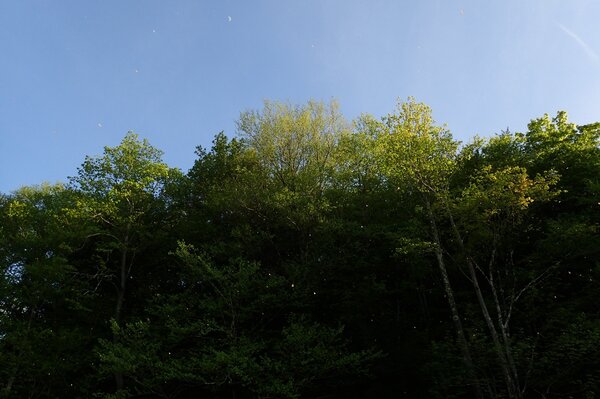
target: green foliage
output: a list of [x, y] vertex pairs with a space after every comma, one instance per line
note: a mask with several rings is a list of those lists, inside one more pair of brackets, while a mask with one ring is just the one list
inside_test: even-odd
[[552, 397], [571, 395], [584, 398], [596, 398], [600, 388], [600, 365], [598, 361], [600, 344], [600, 324], [596, 317], [591, 318], [585, 314], [581, 314], [574, 317], [559, 336], [540, 354], [538, 377], [543, 386], [547, 386], [547, 391], [552, 392]]
[[72, 178], [72, 183], [85, 193], [89, 193], [94, 196], [107, 197], [114, 202], [120, 202], [124, 198], [143, 193], [156, 196], [168, 174], [169, 169], [161, 160], [162, 152], [149, 144], [147, 140], [140, 141], [136, 134], [129, 132], [117, 147], [105, 147], [103, 157], [87, 157], [78, 171], [78, 175]]
[[379, 157], [384, 164], [383, 168], [386, 174], [396, 179], [402, 184], [406, 184], [421, 192], [437, 193], [446, 188], [449, 177], [452, 173], [454, 168], [458, 142], [454, 141], [449, 131], [443, 127], [436, 126], [432, 116], [432, 111], [428, 106], [422, 103], [417, 103], [412, 97], [405, 102], [400, 102], [395, 113], [383, 118], [380, 136]]
[[251, 111], [242, 113], [238, 122], [238, 129], [244, 141], [257, 155], [260, 162], [280, 186], [292, 192], [303, 191], [311, 195], [319, 195], [327, 183], [329, 171], [332, 167], [334, 149], [340, 135], [348, 129], [336, 103], [332, 102], [328, 105], [312, 101], [304, 106], [294, 106], [287, 104], [266, 102], [261, 112]]
[[295, 397], [310, 388], [312, 382], [335, 381], [342, 376], [354, 376], [366, 373], [366, 364], [374, 358], [374, 354], [368, 351], [347, 353], [341, 328], [328, 328], [309, 322], [304, 318], [293, 318], [288, 321], [276, 319], [283, 305], [280, 300], [290, 288], [278, 277], [264, 273], [258, 265], [241, 261], [218, 267], [209, 260], [205, 254], [197, 253], [192, 246], [181, 243], [174, 253], [181, 261], [180, 291], [167, 297], [158, 296], [152, 300], [153, 307], [147, 320], [129, 323], [123, 328], [113, 321], [114, 340], [101, 340], [98, 352], [101, 363], [100, 372], [106, 375], [121, 373], [132, 381], [131, 391], [168, 397], [178, 383], [209, 387], [213, 390], [242, 387], [263, 397]]
[[[197, 148], [197, 161], [186, 175], [161, 161], [162, 152], [130, 132], [117, 147], [106, 147], [99, 157], [87, 157], [68, 185], [27, 186], [9, 195], [0, 195], [0, 398], [129, 398], [384, 398], [388, 397], [481, 398], [595, 398], [600, 390], [598, 284], [600, 277], [600, 123], [578, 126], [568, 121], [566, 113], [534, 119], [523, 134], [507, 132], [459, 146], [446, 127], [434, 123], [431, 108], [410, 98], [381, 120], [364, 114], [350, 125], [342, 116], [336, 103], [311, 102], [300, 106], [266, 101], [262, 110], [243, 112], [238, 122], [239, 139], [217, 134], [210, 149]], [[509, 370], [519, 390], [512, 390], [504, 372]], [[448, 311], [450, 292], [458, 312]], [[472, 362], [464, 361], [466, 347]]]
[[[2, 395], [8, 397], [22, 397], [42, 395], [46, 391], [60, 391], [76, 394], [75, 383], [85, 387], [86, 381], [82, 374], [87, 372], [87, 363], [91, 360], [85, 353], [69, 359], [73, 355], [94, 344], [87, 334], [90, 297], [86, 295], [87, 285], [78, 279], [75, 267], [71, 260], [76, 242], [76, 232], [67, 229], [65, 209], [73, 204], [73, 193], [60, 186], [43, 185], [38, 187], [24, 187], [3, 201], [0, 210], [2, 230], [0, 237], [0, 274], [0, 352]], [[68, 375], [72, 376], [70, 383], [64, 378]]]
[[469, 185], [463, 189], [461, 195], [456, 201], [456, 206], [460, 216], [464, 217], [468, 221], [471, 231], [481, 228], [503, 229], [519, 226], [529, 207], [534, 203], [547, 201], [557, 196], [560, 192], [553, 188], [559, 179], [553, 170], [548, 171], [545, 176], [538, 175], [533, 178], [529, 177], [526, 168], [514, 166], [497, 170], [493, 170], [492, 166], [488, 165], [483, 167], [472, 177]]

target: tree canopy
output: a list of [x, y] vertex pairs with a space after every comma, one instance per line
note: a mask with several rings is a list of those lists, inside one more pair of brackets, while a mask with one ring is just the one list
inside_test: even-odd
[[576, 126], [563, 111], [531, 120], [526, 132], [502, 132], [460, 144], [446, 127], [435, 122], [431, 108], [409, 97], [382, 119], [366, 114], [351, 122], [345, 119], [336, 102], [301, 104], [265, 102], [262, 109], [240, 113], [235, 139], [219, 132], [209, 149], [197, 147], [195, 165], [185, 173], [164, 163], [161, 151], [130, 131], [116, 147], [105, 147], [101, 156], [88, 156], [67, 184], [30, 186], [0, 196], [0, 398], [192, 398], [515, 398], [595, 398], [600, 390], [600, 233], [600, 123]]

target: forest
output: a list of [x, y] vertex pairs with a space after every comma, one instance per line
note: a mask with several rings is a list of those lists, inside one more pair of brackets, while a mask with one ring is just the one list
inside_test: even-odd
[[265, 101], [263, 108], [240, 113], [235, 138], [217, 133], [210, 148], [197, 147], [195, 164], [186, 172], [166, 165], [161, 151], [131, 131], [117, 147], [105, 147], [103, 154], [85, 157], [80, 167], [62, 184], [43, 183], [0, 195], [0, 398], [213, 398], [217, 399], [318, 398], [495, 398], [600, 398], [600, 123], [578, 125], [569, 121], [565, 111], [532, 119], [524, 133], [506, 131], [460, 143], [445, 126], [434, 121], [430, 107], [409, 97], [382, 118], [364, 114], [352, 122], [344, 118], [336, 101], [295, 104]]

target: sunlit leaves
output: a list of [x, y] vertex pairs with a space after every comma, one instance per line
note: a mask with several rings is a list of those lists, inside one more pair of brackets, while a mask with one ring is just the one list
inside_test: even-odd
[[464, 189], [458, 202], [464, 206], [468, 207], [471, 217], [481, 213], [490, 222], [495, 218], [502, 217], [511, 219], [514, 224], [534, 201], [546, 201], [557, 195], [559, 191], [554, 188], [559, 178], [555, 172], [551, 170], [547, 172], [545, 176], [538, 175], [533, 178], [529, 178], [526, 168], [515, 166], [495, 170], [488, 164], [482, 168], [472, 177], [470, 185]]
[[412, 97], [408, 101], [399, 103], [396, 112], [384, 118], [379, 133], [380, 143], [378, 149], [385, 173], [402, 183], [410, 186], [419, 191], [431, 193], [438, 193], [447, 187], [448, 179], [454, 168], [458, 142], [454, 141], [449, 131], [442, 127], [436, 125], [433, 119], [431, 109], [425, 104], [416, 102]]
[[293, 106], [289, 104], [265, 101], [262, 111], [250, 111], [242, 113], [238, 122], [238, 129], [245, 143], [256, 152], [258, 159], [280, 185], [293, 191], [303, 190], [311, 194], [319, 194], [325, 185], [334, 161], [334, 149], [342, 133], [350, 129], [340, 113], [337, 103], [326, 104], [312, 101], [303, 106]]

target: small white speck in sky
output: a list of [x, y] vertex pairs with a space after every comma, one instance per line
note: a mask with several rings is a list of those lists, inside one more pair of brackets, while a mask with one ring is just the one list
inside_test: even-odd
[[139, 70], [137, 69], [134, 70], [135, 73], [139, 73]]
[[461, 16], [464, 16], [464, 10], [462, 9], [461, 8], [459, 12]]
[[156, 30], [154, 29], [153, 28], [152, 33], [156, 33]]
[[230, 16], [227, 17], [228, 22], [231, 22], [232, 21], [232, 17]]
[[102, 123], [99, 123], [97, 124], [98, 128], [102, 128], [103, 127]]

